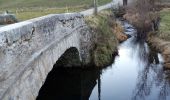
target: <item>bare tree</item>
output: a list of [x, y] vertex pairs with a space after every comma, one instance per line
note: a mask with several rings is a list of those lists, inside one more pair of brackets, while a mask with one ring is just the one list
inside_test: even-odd
[[134, 6], [130, 6], [127, 11], [129, 18], [130, 19], [132, 24], [137, 28], [138, 32], [137, 34], [138, 38], [146, 38], [148, 32], [152, 31], [158, 21], [159, 16], [155, 11], [155, 2], [157, 1], [153, 0], [136, 0], [134, 4]]

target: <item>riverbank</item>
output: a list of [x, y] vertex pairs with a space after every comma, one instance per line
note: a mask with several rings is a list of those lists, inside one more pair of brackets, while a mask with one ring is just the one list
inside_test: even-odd
[[158, 30], [157, 34], [150, 34], [148, 37], [148, 41], [149, 43], [152, 47], [153, 48], [162, 54], [162, 55], [164, 59], [164, 64], [165, 68], [170, 69], [170, 9], [168, 8], [164, 8], [164, 9], [160, 11], [160, 16], [161, 18], [159, 32]]
[[[137, 30], [137, 34], [136, 34], [138, 39], [148, 40], [147, 41], [152, 50], [156, 50], [156, 51], [161, 53], [164, 59], [164, 67], [168, 69], [170, 69], [170, 27], [170, 9], [165, 7], [169, 7], [168, 6], [164, 6], [164, 9], [162, 5], [161, 7], [158, 6], [151, 9], [150, 9], [153, 5], [148, 3], [149, 7], [147, 5], [139, 5], [141, 4], [137, 2], [136, 5], [137, 3], [139, 7], [132, 6], [130, 7], [124, 8], [126, 9], [125, 12], [126, 12], [123, 16], [124, 20], [125, 19], [134, 26], [135, 26]], [[139, 9], [146, 6], [149, 9], [145, 8], [146, 9]], [[152, 10], [153, 9], [155, 10]]]
[[93, 35], [93, 43], [94, 47], [92, 53], [92, 62], [93, 62], [95, 66], [100, 67], [106, 66], [111, 64], [113, 61], [113, 57], [114, 59], [113, 53], [117, 51], [118, 40], [117, 40], [116, 36], [112, 31], [116, 24], [114, 16], [112, 11], [110, 10], [104, 10], [106, 11], [102, 11], [96, 16], [92, 15], [85, 18], [88, 25], [90, 26], [91, 32]]

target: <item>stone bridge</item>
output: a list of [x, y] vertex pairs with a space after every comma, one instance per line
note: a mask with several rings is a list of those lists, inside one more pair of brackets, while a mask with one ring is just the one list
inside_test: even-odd
[[80, 59], [84, 64], [89, 62], [89, 57], [90, 42], [91, 36], [88, 28], [84, 20], [83, 15], [76, 13], [72, 14], [53, 14], [38, 18], [6, 26], [0, 28], [0, 99], [7, 100], [34, 100], [38, 94], [38, 92], [45, 80], [47, 75], [51, 70], [56, 62], [65, 51], [70, 48], [74, 47], [78, 49]]
[[[75, 13], [69, 14], [70, 13], [60, 14], [53, 14], [33, 19], [18, 23], [5, 26], [0, 28], [0, 100], [35, 100], [38, 94], [38, 92], [43, 84], [48, 74], [51, 70], [56, 62], [64, 53], [64, 52], [73, 47], [77, 49], [80, 60], [82, 64], [88, 64], [90, 61], [90, 55], [89, 50], [90, 52], [92, 46], [91, 43], [92, 35], [90, 34], [90, 30], [86, 24], [84, 20], [84, 16], [92, 15], [94, 9], [90, 9], [79, 13]], [[99, 7], [98, 11], [112, 7], [113, 3], [111, 3], [104, 6]], [[115, 2], [114, 5], [118, 5], [117, 3], [123, 0], [116, 0], [116, 4]]]

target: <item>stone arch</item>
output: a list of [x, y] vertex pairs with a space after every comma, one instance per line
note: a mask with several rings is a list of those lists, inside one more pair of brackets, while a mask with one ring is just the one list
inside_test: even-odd
[[76, 67], [81, 66], [81, 57], [79, 51], [76, 47], [71, 47], [67, 49], [56, 62], [54, 66], [55, 67]]
[[43, 96], [47, 96], [42, 93], [47, 92], [43, 90], [46, 89], [46, 85], [49, 83], [47, 83], [49, 79], [50, 80], [53, 76], [54, 74], [57, 75], [61, 74], [59, 73], [55, 73], [59, 71], [56, 71], [61, 68], [61, 69], [65, 68], [65, 69], [69, 68], [67, 69], [74, 67], [74, 68], [77, 67], [82, 68], [80, 67], [81, 65], [81, 57], [79, 51], [80, 50], [76, 47], [71, 47], [67, 49], [66, 49], [64, 53], [61, 55], [53, 66], [53, 67], [49, 73], [48, 74], [45, 80], [44, 86], [43, 84], [40, 89], [37, 98], [36, 96], [36, 100], [38, 100], [42, 98]]

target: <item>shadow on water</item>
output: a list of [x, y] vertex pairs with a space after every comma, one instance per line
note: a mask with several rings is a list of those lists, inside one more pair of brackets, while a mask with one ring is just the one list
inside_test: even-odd
[[135, 35], [135, 30], [132, 26], [127, 23], [124, 23], [126, 34], [133, 35], [128, 40], [120, 44], [118, 48], [119, 54], [115, 58], [115, 62], [110, 66], [105, 69], [100, 70], [98, 69], [83, 69], [79, 67], [74, 68], [66, 67], [68, 68], [62, 67], [54, 67], [52, 71], [48, 75], [46, 80], [44, 84], [40, 90], [38, 95], [37, 100], [170, 100], [170, 71], [163, 69], [163, 60], [160, 54], [155, 51], [150, 49], [145, 41], [137, 39]]
[[54, 69], [50, 72], [47, 78], [45, 83], [41, 89], [37, 98], [37, 100], [88, 100], [90, 96], [93, 89], [97, 83], [97, 81], [96, 81], [99, 77], [100, 76], [100, 72], [99, 70], [89, 69], [84, 70], [79, 68], [68, 68], [58, 67]]

